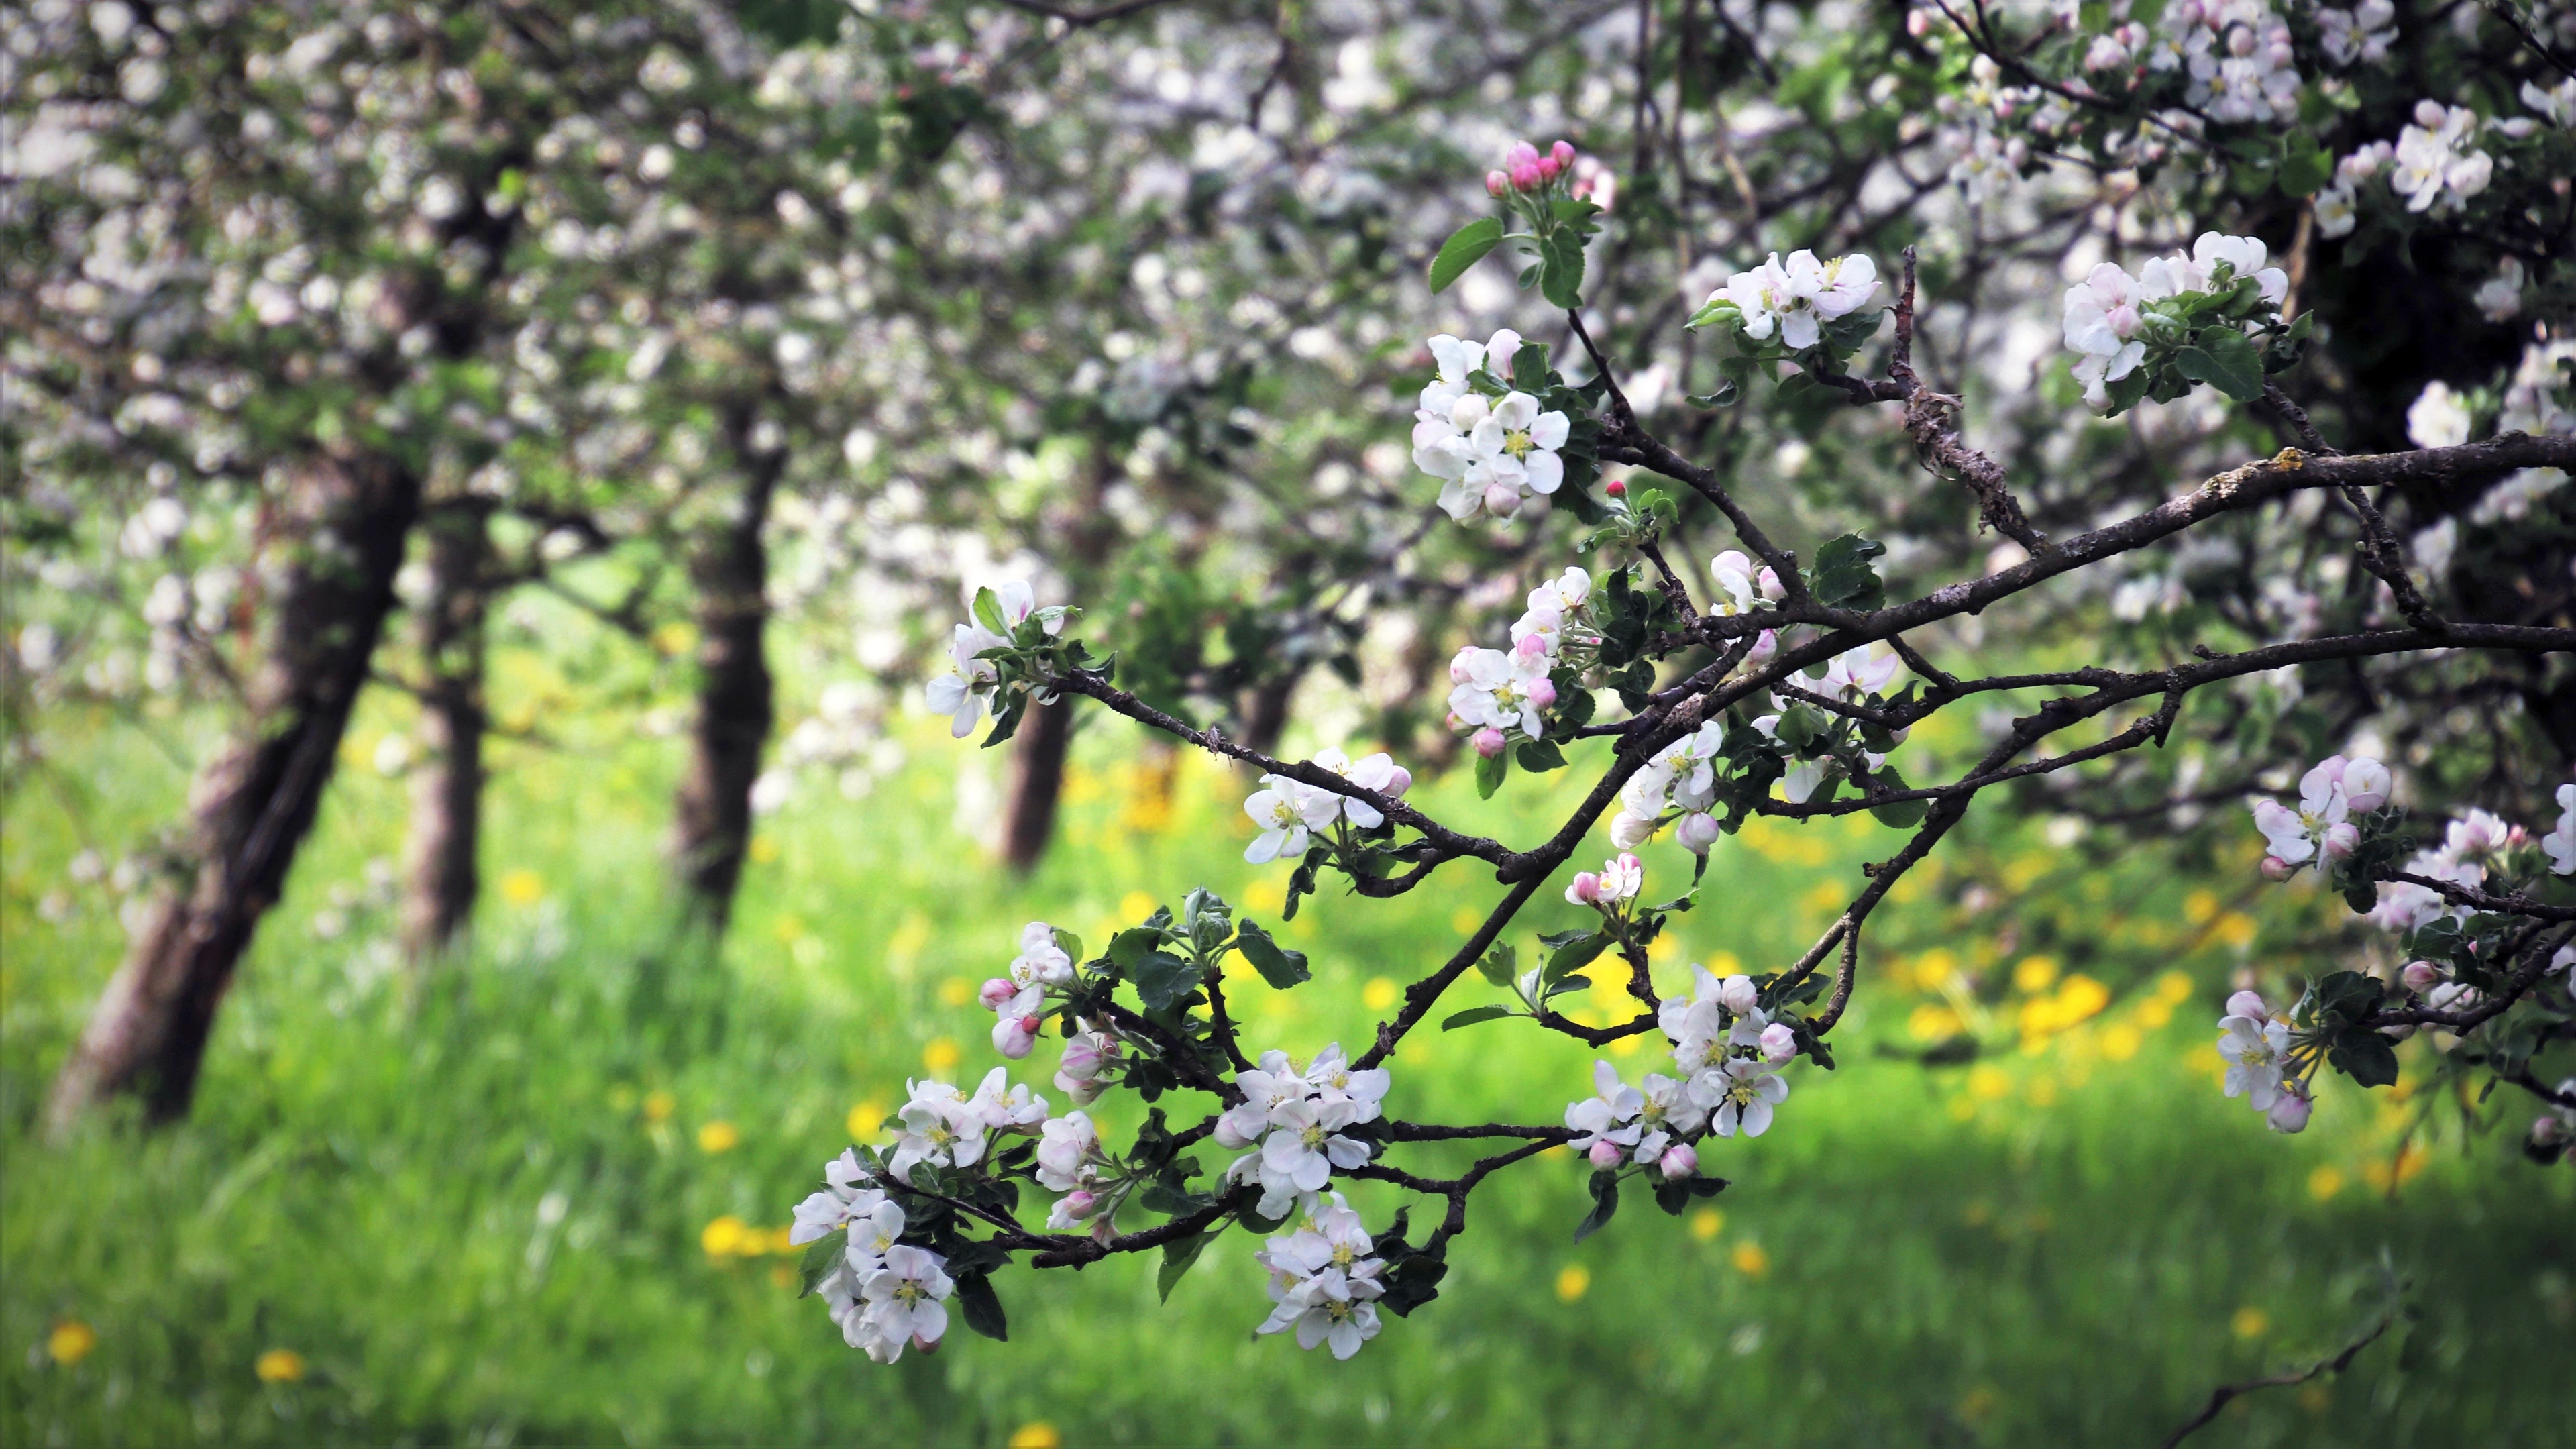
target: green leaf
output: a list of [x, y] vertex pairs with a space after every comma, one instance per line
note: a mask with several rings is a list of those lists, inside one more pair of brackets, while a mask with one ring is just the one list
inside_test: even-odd
[[1475, 783], [1480, 798], [1490, 799], [1501, 785], [1508, 767], [1507, 752], [1498, 752], [1492, 756], [1479, 756], [1475, 772]]
[[1167, 1303], [1171, 1291], [1217, 1234], [1212, 1232], [1203, 1232], [1167, 1243], [1157, 1272], [1156, 1283], [1160, 1300]]
[[[1901, 829], [1910, 828], [1920, 823], [1928, 812], [1929, 801], [1913, 800], [1872, 807], [1870, 813], [1882, 824]], [[1910, 788], [1901, 774], [1892, 766], [1885, 766], [1872, 779], [1890, 791], [1904, 791]]]
[[1240, 924], [1234, 945], [1272, 987], [1283, 991], [1312, 979], [1304, 953], [1283, 947], [1254, 921], [1246, 920]]
[[1149, 1011], [1166, 1011], [1187, 996], [1199, 983], [1199, 970], [1192, 962], [1157, 950], [1142, 958], [1131, 974], [1139, 996]]
[[1131, 974], [1145, 957], [1159, 948], [1163, 940], [1163, 932], [1151, 927], [1139, 927], [1120, 932], [1111, 939], [1106, 952], [1108, 959], [1123, 972]]
[[1000, 1341], [1007, 1341], [1007, 1324], [1005, 1312], [986, 1274], [955, 1274], [951, 1301], [958, 1307], [967, 1326], [982, 1335]]
[[1617, 1210], [1619, 1187], [1615, 1173], [1605, 1171], [1596, 1173], [1590, 1180], [1590, 1188], [1596, 1204], [1574, 1231], [1574, 1241], [1580, 1243], [1609, 1222]]
[[1827, 606], [1874, 610], [1884, 603], [1884, 585], [1875, 572], [1872, 561], [1886, 553], [1885, 545], [1855, 533], [1845, 533], [1820, 545], [1810, 570], [1809, 589], [1818, 602]]
[[1445, 1032], [1511, 1015], [1511, 1011], [1507, 1006], [1491, 1005], [1458, 1012], [1444, 1019], [1441, 1029]]
[[1685, 322], [1686, 331], [1713, 325], [1724, 325], [1731, 328], [1741, 325], [1741, 310], [1734, 301], [1723, 296], [1712, 297]]
[[1447, 289], [1471, 266], [1490, 252], [1503, 238], [1503, 224], [1497, 219], [1488, 217], [1467, 224], [1450, 236], [1430, 263], [1428, 280], [1431, 292], [1437, 294]]
[[1497, 943], [1478, 962], [1478, 970], [1488, 982], [1498, 987], [1510, 988], [1517, 975], [1517, 950], [1512, 945]]
[[1084, 943], [1078, 935], [1059, 927], [1052, 930], [1053, 939], [1058, 949], [1066, 953], [1070, 960], [1080, 962], [1084, 960]]
[[846, 1257], [847, 1234], [845, 1229], [831, 1233], [807, 1246], [799, 1265], [800, 1298], [809, 1296], [819, 1290], [821, 1284]]
[[1741, 390], [1732, 379], [1721, 379], [1717, 388], [1712, 393], [1686, 396], [1686, 402], [1693, 407], [1704, 411], [1733, 405], [1740, 400]]
[[2314, 147], [2306, 150], [2293, 150], [2285, 157], [2276, 174], [2276, 182], [2283, 194], [2294, 199], [2310, 196], [2324, 189], [2334, 179], [2335, 157], [2330, 151]]
[[997, 636], [1007, 636], [1010, 632], [999, 604], [995, 591], [989, 587], [979, 588], [971, 603], [971, 612], [978, 623]]
[[2399, 1071], [2396, 1055], [2390, 1043], [2375, 1031], [2366, 1029], [2349, 1029], [2340, 1034], [2328, 1054], [2328, 1063], [2364, 1087], [2395, 1085]]
[[1583, 968], [1602, 954], [1612, 941], [1607, 932], [1586, 932], [1556, 947], [1542, 974], [1543, 982], [1552, 984]]
[[1556, 744], [1543, 740], [1523, 742], [1516, 751], [1518, 762], [1523, 769], [1532, 773], [1542, 773], [1564, 767], [1567, 762]]
[[1584, 279], [1585, 261], [1583, 239], [1572, 227], [1559, 227], [1544, 244], [1540, 288], [1543, 296], [1553, 305], [1570, 310], [1581, 305], [1580, 291]]
[[2264, 373], [2260, 356], [2243, 334], [2228, 328], [2216, 327], [2205, 329], [2195, 338], [2195, 344], [2182, 347], [2174, 355], [2175, 366], [2187, 377], [2213, 386], [2230, 398], [2240, 402], [2251, 401], [2263, 395]]
[[1537, 342], [1524, 342], [1510, 361], [1512, 381], [1516, 389], [1525, 392], [1538, 392], [1548, 376], [1548, 352], [1545, 345]]

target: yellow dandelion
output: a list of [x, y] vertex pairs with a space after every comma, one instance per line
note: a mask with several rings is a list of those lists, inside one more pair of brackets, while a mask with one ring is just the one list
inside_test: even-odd
[[1618, 1039], [1608, 1044], [1609, 1053], [1614, 1057], [1625, 1058], [1633, 1055], [1642, 1048], [1642, 1040], [1635, 1035]]
[[2215, 893], [2205, 888], [2189, 892], [2183, 904], [2184, 917], [2193, 925], [2205, 925], [2219, 913], [2220, 903]]
[[1364, 1006], [1373, 1011], [1384, 1011], [1393, 1007], [1399, 998], [1399, 986], [1392, 980], [1383, 976], [1370, 979], [1364, 986], [1362, 996]]
[[1760, 1278], [1767, 1273], [1770, 1263], [1767, 1253], [1756, 1243], [1748, 1239], [1739, 1241], [1731, 1251], [1731, 1260], [1735, 1268], [1749, 1277]]
[[1962, 1029], [1962, 1022], [1956, 1011], [1948, 1006], [1935, 1003], [1924, 1003], [1915, 1007], [1908, 1017], [1907, 1030], [1913, 1038], [1924, 1041], [1941, 1040], [1958, 1035]]
[[1591, 1275], [1585, 1266], [1578, 1264], [1570, 1264], [1562, 1268], [1556, 1279], [1555, 1286], [1556, 1295], [1562, 1302], [1571, 1303], [1581, 1299], [1588, 1291]]
[[2124, 1023], [2111, 1025], [2102, 1032], [2099, 1044], [2102, 1055], [2109, 1060], [2124, 1061], [2133, 1058], [2143, 1042], [2142, 1034], [2136, 1026]]
[[657, 1123], [665, 1122], [674, 1114], [675, 1100], [671, 1092], [658, 1089], [647, 1094], [642, 1101], [642, 1112], [647, 1121]]
[[306, 1360], [295, 1351], [283, 1348], [272, 1348], [259, 1355], [254, 1364], [255, 1375], [261, 1381], [267, 1383], [293, 1383], [303, 1379], [307, 1371]]
[[2339, 1193], [2345, 1182], [2344, 1174], [2332, 1165], [2320, 1165], [2309, 1174], [2307, 1181], [2308, 1190], [2312, 1198], [2321, 1202], [2330, 1200]]
[[695, 651], [700, 635], [694, 625], [685, 621], [670, 621], [653, 630], [651, 641], [654, 648], [665, 656], [675, 657]]
[[757, 864], [768, 864], [777, 861], [781, 854], [781, 849], [775, 840], [765, 835], [753, 839], [748, 848], [748, 854], [751, 861]]
[[701, 1232], [701, 1248], [710, 1258], [721, 1259], [743, 1253], [745, 1241], [751, 1229], [741, 1218], [727, 1214], [711, 1220]]
[[63, 1319], [54, 1325], [47, 1339], [47, 1352], [53, 1362], [64, 1367], [76, 1366], [97, 1347], [98, 1337], [93, 1327], [78, 1319]]
[[1449, 923], [1452, 933], [1460, 935], [1472, 935], [1483, 922], [1484, 914], [1470, 906], [1460, 906], [1454, 911]]
[[1995, 1101], [2009, 1095], [2012, 1085], [2010, 1077], [2000, 1069], [1991, 1065], [1980, 1064], [1970, 1069], [1966, 1083], [1969, 1096], [1980, 1101]]
[[2240, 950], [2250, 946], [2258, 935], [2259, 927], [2254, 918], [2241, 912], [2229, 912], [2218, 919], [2212, 929], [2215, 938], [2229, 946]]
[[942, 1036], [934, 1039], [925, 1046], [922, 1058], [925, 1070], [935, 1076], [952, 1071], [962, 1060], [962, 1049], [954, 1039]]
[[2155, 993], [2158, 998], [2169, 1005], [2178, 1005], [2192, 995], [2194, 988], [2192, 978], [2185, 972], [2174, 970], [2160, 975], [2155, 984]]
[[794, 915], [788, 914], [779, 917], [774, 924], [773, 932], [777, 939], [783, 943], [793, 945], [805, 937], [808, 931], [801, 919]]
[[1722, 1231], [1725, 1219], [1722, 1211], [1713, 1207], [1702, 1207], [1692, 1214], [1690, 1220], [1690, 1232], [1695, 1239], [1702, 1242], [1713, 1241]]
[[1119, 905], [1119, 914], [1123, 922], [1128, 926], [1140, 925], [1152, 916], [1158, 904], [1153, 896], [1141, 890], [1127, 892], [1122, 898]]
[[976, 999], [978, 989], [976, 984], [964, 978], [951, 978], [941, 983], [938, 993], [943, 1004], [952, 1007], [964, 1007]]
[[711, 1154], [720, 1154], [731, 1150], [740, 1144], [740, 1133], [734, 1125], [727, 1121], [717, 1120], [703, 1124], [697, 1134], [697, 1142], [702, 1151]]
[[2046, 989], [2056, 982], [2060, 968], [2056, 961], [2049, 956], [2036, 955], [2025, 958], [2016, 965], [2013, 972], [2013, 983], [2016, 989], [2025, 993], [2035, 993]]
[[1033, 1421], [1016, 1428], [1006, 1441], [1008, 1449], [1060, 1449], [1064, 1442], [1062, 1435], [1051, 1422]]
[[879, 1133], [888, 1115], [886, 1107], [874, 1098], [856, 1103], [848, 1113], [845, 1124], [852, 1140], [863, 1142], [873, 1138]]
[[513, 906], [523, 907], [535, 904], [544, 897], [546, 888], [542, 877], [532, 870], [521, 868], [504, 873], [498, 883], [500, 893], [505, 902]]
[[2260, 1337], [2267, 1333], [2271, 1325], [2271, 1320], [2267, 1312], [2260, 1307], [2248, 1305], [2239, 1308], [2232, 1316], [2230, 1322], [2231, 1329], [2235, 1336], [2241, 1339], [2252, 1339]]

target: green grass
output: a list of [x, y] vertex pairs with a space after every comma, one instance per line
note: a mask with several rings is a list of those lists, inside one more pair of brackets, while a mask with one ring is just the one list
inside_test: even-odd
[[[934, 735], [905, 737], [916, 763], [852, 804], [821, 781], [771, 822], [722, 951], [671, 944], [656, 852], [672, 756], [662, 744], [514, 759], [496, 785], [477, 950], [424, 984], [392, 966], [363, 865], [397, 849], [401, 786], [350, 770], [226, 1009], [192, 1121], [149, 1137], [112, 1123], [50, 1148], [31, 1129], [46, 1081], [122, 942], [111, 895], [93, 886], [59, 922], [38, 915], [83, 839], [119, 847], [169, 817], [185, 780], [130, 732], [67, 722], [54, 739], [77, 795], [36, 782], [8, 801], [0, 903], [0, 1443], [997, 1443], [1041, 1420], [1075, 1444], [2154, 1444], [2217, 1384], [2334, 1349], [2377, 1304], [2383, 1252], [2412, 1283], [2417, 1320], [2323, 1392], [2269, 1391], [2206, 1431], [2208, 1444], [2570, 1445], [2573, 1174], [2522, 1165], [2505, 1135], [2442, 1143], [2393, 1195], [2363, 1185], [2393, 1145], [2390, 1108], [2332, 1088], [2309, 1134], [2284, 1141], [2216, 1091], [2202, 1063], [2230, 949], [2110, 949], [2107, 907], [2045, 886], [2018, 914], [2059, 924], [2052, 950], [2124, 991], [2103, 1021], [1976, 1071], [1929, 1071], [1870, 1049], [1907, 1041], [1911, 991], [1864, 990], [1834, 1075], [1804, 1067], [1771, 1135], [1709, 1149], [1706, 1169], [1734, 1180], [1713, 1219], [1667, 1219], [1640, 1199], [1580, 1247], [1582, 1170], [1563, 1158], [1525, 1164], [1478, 1195], [1443, 1298], [1343, 1365], [1249, 1333], [1267, 1309], [1247, 1237], [1222, 1239], [1161, 1306], [1149, 1261], [1002, 1278], [1011, 1342], [955, 1334], [939, 1354], [879, 1369], [843, 1346], [820, 1308], [773, 1281], [787, 1257], [710, 1258], [701, 1236], [721, 1216], [775, 1227], [843, 1144], [854, 1104], [892, 1105], [943, 1039], [980, 1076], [990, 1016], [956, 992], [1006, 961], [1021, 921], [1044, 916], [1086, 936], [1202, 880], [1268, 922], [1283, 873], [1240, 863], [1240, 781], [1192, 762], [1162, 804], [1120, 730], [1086, 735], [1062, 847], [1031, 881], [1009, 881], [959, 829], [958, 772], [999, 763]], [[1498, 895], [1490, 876], [1453, 864], [1432, 887], [1384, 904], [1325, 893], [1287, 931], [1318, 965], [1314, 984], [1241, 1004], [1256, 1048], [1366, 1039], [1373, 979], [1409, 980], [1452, 948], [1455, 916]], [[1664, 974], [1725, 950], [1758, 967], [1797, 945], [1884, 837], [1865, 827], [1761, 852], [1730, 840]], [[1430, 1120], [1550, 1120], [1587, 1087], [1582, 1049], [1503, 1022], [1407, 1045], [1389, 1106]], [[1425, 787], [1441, 811], [1528, 839], [1566, 786], [1475, 803], [1462, 777]], [[1984, 960], [1937, 888], [1896, 909], [1885, 940]], [[2188, 885], [2141, 858], [2115, 884], [2123, 921], [2172, 914]], [[2161, 1030], [2142, 978], [2179, 962], [2200, 984]], [[46, 1351], [57, 1324], [94, 1329], [96, 1349], [67, 1367]], [[304, 1358], [300, 1382], [262, 1384], [253, 1363], [278, 1347]], [[1139, 1120], [1115, 1098], [1101, 1112], [1114, 1142]], [[1398, 1201], [1373, 1185], [1356, 1196], [1373, 1225]], [[735, 1127], [738, 1146], [701, 1150], [708, 1122]], [[1531, 929], [1572, 919], [1548, 893]], [[311, 926], [329, 908], [350, 926], [326, 941]], [[1648, 888], [1685, 869], [1663, 850]], [[2015, 860], [2016, 835], [1976, 847]]]

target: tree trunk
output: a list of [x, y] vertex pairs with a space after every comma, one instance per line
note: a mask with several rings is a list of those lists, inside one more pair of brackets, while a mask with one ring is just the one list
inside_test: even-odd
[[420, 502], [420, 480], [392, 458], [363, 454], [347, 460], [319, 457], [304, 461], [291, 481], [284, 509], [297, 550], [276, 587], [264, 655], [245, 689], [247, 716], [232, 742], [203, 770], [191, 792], [192, 832], [184, 858], [193, 877], [185, 894], [168, 894], [106, 988], [79, 1043], [57, 1077], [47, 1111], [58, 1133], [89, 1107], [119, 1092], [140, 1094], [148, 1120], [161, 1123], [186, 1114], [216, 1011], [263, 914], [275, 902], [316, 812], [394, 597], [393, 585]]
[[1073, 704], [1068, 696], [1049, 704], [1032, 703], [1012, 743], [1012, 760], [1003, 846], [1004, 862], [1015, 872], [1028, 873], [1041, 861], [1052, 836], [1072, 734]]
[[438, 507], [426, 520], [428, 591], [416, 610], [417, 643], [424, 669], [418, 736], [425, 757], [415, 769], [406, 856], [407, 884], [401, 923], [405, 951], [416, 965], [445, 953], [470, 921], [479, 891], [478, 850], [485, 729], [485, 623], [490, 575], [489, 507], [475, 499]]
[[689, 563], [697, 598], [700, 680], [689, 762], [677, 793], [671, 855], [693, 914], [720, 931], [727, 921], [747, 851], [752, 817], [750, 794], [774, 720], [773, 682], [764, 655], [766, 556], [762, 532], [785, 457], [781, 451], [752, 455], [748, 442], [755, 418], [746, 407], [729, 418], [729, 429], [748, 474], [732, 515], [700, 542]]

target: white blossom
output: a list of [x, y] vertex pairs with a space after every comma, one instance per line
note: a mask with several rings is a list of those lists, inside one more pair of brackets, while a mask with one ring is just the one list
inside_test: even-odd
[[936, 1344], [947, 1328], [948, 1316], [943, 1303], [955, 1286], [944, 1270], [944, 1259], [924, 1249], [900, 1245], [887, 1251], [884, 1266], [866, 1280], [861, 1291], [867, 1325], [890, 1347], [879, 1361], [891, 1362], [899, 1358], [906, 1343], [926, 1349]]
[[809, 1196], [795, 1208], [789, 1239], [794, 1246], [810, 1243], [848, 1226], [852, 1220], [870, 1215], [886, 1198], [880, 1190], [862, 1185], [866, 1172], [851, 1149], [825, 1164], [826, 1188]]
[[1635, 1148], [1644, 1133], [1637, 1121], [1647, 1105], [1643, 1092], [1622, 1082], [1615, 1068], [1605, 1060], [1597, 1060], [1593, 1073], [1596, 1095], [1570, 1104], [1564, 1112], [1564, 1125], [1579, 1135], [1566, 1144], [1577, 1152], [1589, 1154], [1606, 1145], [1614, 1160]]
[[1731, 1058], [1709, 1075], [1707, 1085], [1715, 1090], [1716, 1105], [1712, 1118], [1712, 1129], [1720, 1136], [1734, 1136], [1739, 1130], [1748, 1137], [1759, 1137], [1772, 1123], [1776, 1105], [1788, 1096], [1788, 1083], [1761, 1062], [1744, 1058]]
[[1258, 831], [1243, 855], [1247, 863], [1263, 864], [1284, 857], [1301, 857], [1308, 848], [1310, 831], [1328, 826], [1340, 813], [1343, 798], [1283, 776], [1268, 773], [1260, 778], [1262, 787], [1246, 799], [1245, 809]]
[[2140, 323], [2138, 283], [2123, 269], [2108, 262], [2095, 265], [2085, 282], [2064, 292], [2063, 329], [2066, 347], [2080, 354], [2072, 369], [2089, 405], [2101, 410], [2111, 405], [2106, 383], [2127, 378], [2143, 360], [2144, 344], [2132, 338]]
[[1379, 1282], [1382, 1260], [1367, 1256], [1373, 1247], [1354, 1212], [1337, 1202], [1318, 1211], [1309, 1225], [1274, 1238], [1255, 1259], [1271, 1273], [1267, 1289], [1275, 1308], [1255, 1331], [1264, 1335], [1294, 1329], [1301, 1349], [1327, 1345], [1337, 1360], [1347, 1360], [1381, 1330], [1374, 1302], [1384, 1292]]
[[2229, 1001], [2229, 1014], [2219, 1020], [2222, 1035], [2217, 1048], [2227, 1064], [2223, 1089], [2228, 1097], [2246, 1096], [2256, 1111], [2269, 1110], [2279, 1092], [2287, 1063], [2288, 1027], [2269, 1018], [2259, 997], [2241, 991]]
[[2576, 873], [2576, 782], [2559, 785], [2554, 796], [2561, 811], [2554, 830], [2542, 836], [2540, 844], [2549, 861], [2551, 874], [2564, 876]]
[[2394, 164], [2388, 173], [2391, 186], [2405, 199], [2408, 212], [2442, 215], [2460, 212], [2468, 200], [2486, 189], [2492, 179], [2494, 159], [2473, 145], [2479, 126], [2478, 114], [2466, 107], [2447, 106], [2429, 99], [2417, 103], [2412, 124], [2402, 129], [2394, 148]]
[[2463, 396], [2440, 380], [2428, 382], [2415, 402], [2410, 405], [2406, 415], [2408, 436], [2419, 448], [2436, 448], [2457, 446], [2468, 441], [2473, 421]]
[[1755, 341], [1769, 340], [1776, 332], [1785, 346], [1798, 352], [1817, 346], [1821, 338], [1820, 323], [1852, 313], [1869, 300], [1879, 285], [1873, 260], [1859, 253], [1821, 263], [1809, 249], [1792, 252], [1785, 265], [1777, 252], [1752, 271], [1734, 274], [1708, 301], [1733, 303], [1746, 336]]

